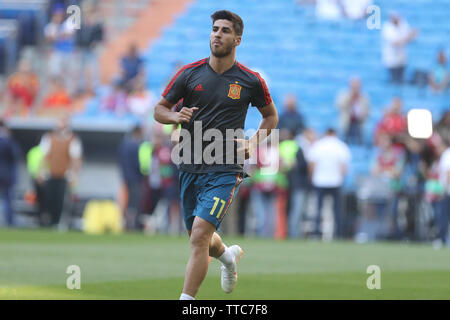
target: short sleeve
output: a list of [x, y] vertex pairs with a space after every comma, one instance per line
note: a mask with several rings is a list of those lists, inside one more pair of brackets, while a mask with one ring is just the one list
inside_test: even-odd
[[72, 158], [81, 158], [82, 156], [83, 151], [82, 144], [78, 137], [74, 137], [71, 142], [69, 148], [69, 153]]
[[309, 162], [313, 162], [317, 161], [317, 146], [313, 145], [305, 155], [307, 161]]
[[347, 166], [350, 163], [351, 159], [351, 153], [349, 148], [344, 144], [342, 144], [343, 148], [342, 149], [342, 160]]
[[50, 143], [51, 143], [49, 134], [47, 133], [48, 134], [44, 134], [43, 137], [42, 137], [39, 145], [44, 155], [46, 155], [49, 153], [50, 149]]
[[176, 104], [180, 99], [184, 98], [186, 85], [186, 70], [183, 68], [177, 72], [166, 87], [162, 95], [165, 99], [174, 104]]
[[252, 106], [254, 106], [260, 108], [270, 104], [272, 101], [269, 91], [266, 84], [264, 80], [260, 75], [259, 73], [255, 73], [255, 74], [257, 78], [251, 101]]

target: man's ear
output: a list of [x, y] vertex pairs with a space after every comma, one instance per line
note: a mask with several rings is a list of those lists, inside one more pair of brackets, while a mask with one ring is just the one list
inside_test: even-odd
[[241, 42], [242, 38], [242, 36], [237, 36], [234, 41], [235, 45], [235, 46], [239, 46]]

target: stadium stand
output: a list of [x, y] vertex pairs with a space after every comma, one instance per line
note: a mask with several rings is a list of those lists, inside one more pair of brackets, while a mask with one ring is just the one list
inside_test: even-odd
[[[166, 27], [160, 38], [144, 52], [148, 77], [148, 86], [158, 93], [171, 76], [176, 66], [197, 60], [209, 55], [208, 40], [210, 25], [209, 15], [217, 9], [224, 8], [240, 13], [245, 22], [244, 40], [238, 51], [238, 60], [265, 75], [273, 97], [280, 109], [283, 95], [293, 92], [300, 98], [301, 112], [305, 116], [307, 125], [322, 133], [328, 126], [337, 126], [338, 111], [333, 102], [338, 90], [344, 87], [351, 76], [358, 75], [373, 104], [366, 126], [364, 138], [369, 147], [372, 143], [374, 128], [392, 97], [397, 94], [403, 98], [405, 111], [416, 107], [427, 108], [432, 112], [434, 119], [438, 119], [447, 107], [443, 98], [411, 85], [395, 87], [387, 83], [387, 75], [381, 63], [381, 30], [369, 30], [366, 26], [366, 21], [340, 21], [336, 22], [318, 21], [313, 8], [300, 6], [294, 1], [271, 1], [264, 4], [251, 0], [230, 1], [218, 4], [207, 0], [198, 0], [190, 5], [187, 11], [180, 15], [173, 24]], [[450, 34], [445, 22], [450, 12], [450, 4], [444, 0], [429, 2], [419, 1], [413, 2], [384, 0], [374, 2], [384, 9], [381, 13], [382, 22], [387, 19], [387, 14], [391, 9], [400, 12], [412, 25], [420, 30], [420, 36], [409, 46], [409, 61], [406, 78], [410, 79], [415, 70], [427, 70], [431, 67], [438, 49], [448, 44]], [[358, 174], [367, 173], [369, 164], [367, 158], [371, 153], [371, 149], [352, 146], [353, 163], [346, 187], [355, 188], [354, 179]], [[256, 128], [260, 119], [256, 110], [250, 108], [245, 128]], [[263, 17], [271, 17], [269, 26]]]
[[[352, 161], [345, 187], [349, 191], [355, 191], [357, 178], [369, 172], [369, 160], [374, 154], [373, 141], [374, 129], [382, 117], [386, 108], [394, 96], [402, 97], [405, 111], [417, 107], [429, 109], [436, 121], [449, 107], [448, 94], [436, 95], [426, 88], [415, 86], [409, 83], [416, 71], [430, 70], [435, 62], [436, 51], [443, 48], [447, 51], [450, 38], [450, 28], [446, 22], [450, 12], [450, 3], [445, 0], [428, 1], [422, 0], [411, 2], [404, 0], [377, 0], [373, 3], [381, 7], [381, 26], [388, 18], [388, 13], [392, 10], [399, 12], [421, 34], [408, 46], [407, 85], [395, 86], [388, 83], [388, 76], [381, 61], [381, 29], [367, 29], [366, 20], [352, 21], [347, 20], [333, 21], [317, 20], [313, 6], [302, 5], [293, 0], [260, 2], [253, 0], [232, 0], [222, 3], [205, 0], [184, 1], [187, 5], [184, 11], [177, 13], [173, 21], [169, 19], [157, 38], [148, 37], [147, 48], [140, 53], [145, 63], [147, 88], [159, 94], [179, 66], [209, 56], [208, 39], [211, 25], [210, 14], [219, 9], [228, 9], [239, 13], [245, 22], [243, 41], [237, 52], [239, 62], [263, 74], [276, 104], [281, 112], [283, 97], [289, 93], [294, 93], [299, 99], [300, 111], [304, 118], [306, 125], [321, 134], [330, 126], [337, 128], [338, 110], [335, 105], [336, 92], [345, 87], [352, 76], [359, 76], [371, 103], [371, 110], [364, 128], [364, 145], [350, 145]], [[44, 0], [0, 1], [0, 19], [14, 19], [0, 28], [0, 68], [13, 65], [18, 57], [18, 51], [24, 44], [32, 44], [42, 37], [42, 29], [48, 19], [44, 6], [49, 2]], [[139, 119], [130, 114], [119, 116], [109, 113], [100, 112], [101, 101], [108, 93], [110, 84], [97, 88], [95, 96], [86, 102], [83, 109], [73, 116], [75, 130], [95, 132], [113, 127], [120, 123], [115, 142]], [[133, 40], [130, 35], [134, 29], [133, 18], [116, 21], [121, 12], [117, 1], [98, 1], [105, 14], [107, 29], [118, 35], [120, 29], [129, 27], [120, 43]], [[151, 10], [149, 3], [156, 4], [155, 10], [164, 2], [158, 1], [136, 0], [130, 15], [136, 17], [139, 10]], [[258, 127], [260, 116], [255, 108], [249, 108], [246, 129]], [[11, 122], [13, 129], [30, 128], [27, 120], [17, 119]], [[116, 67], [107, 73], [109, 82], [117, 70], [119, 56], [117, 51], [114, 56]], [[50, 128], [48, 124], [35, 128], [40, 133]], [[33, 24], [37, 26], [32, 34], [26, 31]], [[151, 29], [152, 37], [159, 34]], [[25, 41], [20, 35], [27, 35]], [[177, 11], [183, 6], [177, 5]], [[107, 154], [112, 155], [112, 148]]]

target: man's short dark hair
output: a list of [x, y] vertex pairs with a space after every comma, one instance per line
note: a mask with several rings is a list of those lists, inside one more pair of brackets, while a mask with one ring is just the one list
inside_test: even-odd
[[239, 15], [227, 10], [220, 10], [215, 12], [211, 15], [211, 19], [213, 20], [213, 25], [216, 20], [227, 20], [233, 23], [233, 28], [235, 32], [238, 36], [242, 36], [244, 28], [244, 25], [242, 20]]
[[132, 128], [131, 133], [134, 135], [141, 135], [142, 133], [142, 129], [140, 125], [138, 124], [137, 124]]
[[326, 134], [329, 135], [334, 135], [336, 134], [336, 130], [333, 128], [331, 127], [327, 129]]

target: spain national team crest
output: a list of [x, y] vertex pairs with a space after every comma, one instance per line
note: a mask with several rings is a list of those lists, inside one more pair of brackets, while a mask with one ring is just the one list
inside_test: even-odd
[[236, 84], [230, 84], [228, 95], [231, 99], [240, 99], [240, 94], [242, 87], [240, 85]]

